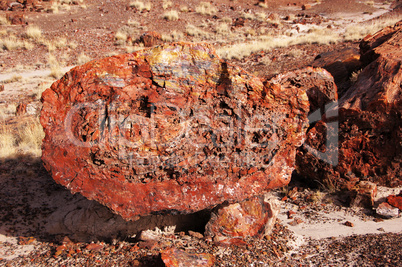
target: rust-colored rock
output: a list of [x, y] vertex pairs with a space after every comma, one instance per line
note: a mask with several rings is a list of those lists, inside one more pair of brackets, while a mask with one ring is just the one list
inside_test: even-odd
[[308, 100], [304, 89], [294, 87], [285, 89], [277, 84], [263, 84], [261, 80], [234, 66], [228, 64], [218, 58], [211, 46], [204, 44], [176, 43], [91, 62], [73, 69], [42, 94], [41, 122], [46, 135], [43, 141], [42, 159], [46, 168], [57, 182], [65, 186], [73, 192], [78, 192], [107, 206], [126, 219], [136, 219], [140, 216], [155, 213], [190, 213], [213, 207], [226, 201], [231, 202], [241, 201], [287, 184], [294, 167], [296, 148], [303, 143], [307, 124]]
[[162, 38], [160, 33], [152, 31], [147, 31], [149, 32], [146, 32], [140, 36], [140, 42], [144, 44], [145, 47], [150, 47], [161, 44], [162, 42]]
[[372, 208], [374, 205], [374, 200], [377, 194], [377, 188], [376, 184], [368, 181], [360, 181], [351, 191], [351, 197], [350, 206]]
[[402, 193], [398, 194], [400, 195], [394, 196], [396, 195], [391, 195], [387, 197], [387, 203], [388, 203], [393, 206], [397, 208], [402, 211]]
[[27, 113], [27, 103], [19, 103], [17, 107], [16, 108], [16, 116], [21, 116]]
[[23, 13], [21, 12], [12, 12], [7, 14], [7, 20], [13, 25], [20, 25], [27, 24], [27, 22], [25, 18]]
[[[400, 67], [402, 63], [402, 23], [398, 23], [393, 28], [393, 35], [382, 38], [383, 34], [379, 33], [374, 35], [386, 42], [382, 43], [370, 38], [372, 50], [363, 50], [363, 55], [372, 54], [371, 59], [375, 59], [363, 69], [354, 85], [346, 91], [339, 101], [338, 108], [329, 108], [324, 115], [323, 120], [317, 123], [308, 132], [305, 146], [298, 151], [297, 161], [298, 171], [305, 177], [311, 180], [316, 180], [328, 187], [352, 189], [361, 180], [368, 180], [379, 185], [394, 186], [401, 185], [402, 169], [401, 165], [402, 161], [402, 116], [402, 71]], [[389, 28], [385, 28], [385, 35], [389, 33]]]
[[332, 51], [323, 53], [317, 56], [311, 66], [317, 67], [321, 67], [329, 71], [334, 78], [335, 83], [337, 84], [340, 90], [338, 94], [342, 95], [344, 89], [350, 86], [350, 77], [353, 72], [361, 68], [362, 64], [360, 60], [360, 54], [358, 50], [354, 48], [345, 48], [338, 51]]
[[379, 205], [376, 209], [376, 213], [381, 216], [388, 219], [398, 217], [399, 213], [399, 209], [395, 207], [392, 206], [386, 202], [384, 202], [380, 204]]
[[269, 234], [273, 227], [279, 212], [279, 204], [273, 198], [269, 199], [264, 199], [264, 197], [254, 197], [239, 203], [230, 204], [226, 206], [217, 208], [217, 210], [211, 214], [211, 218], [206, 227], [206, 231], [205, 235], [212, 237], [215, 242], [222, 245], [234, 245], [245, 244], [244, 238], [252, 236], [253, 237], [261, 238]]
[[175, 248], [172, 248], [161, 251], [161, 256], [162, 260], [166, 267], [179, 267], [183, 266], [205, 267], [214, 266], [215, 261], [215, 257], [208, 253], [192, 253], [181, 250]]
[[[307, 93], [310, 105], [310, 110], [309, 114], [314, 113], [321, 110], [325, 110], [325, 105], [338, 100], [337, 87], [332, 76], [329, 72], [322, 68], [316, 68], [308, 67], [306, 68], [278, 75], [266, 82], [267, 83], [280, 84], [282, 87], [291, 89], [292, 88], [303, 88]], [[314, 116], [316, 121], [322, 118], [320, 116], [312, 115]]]

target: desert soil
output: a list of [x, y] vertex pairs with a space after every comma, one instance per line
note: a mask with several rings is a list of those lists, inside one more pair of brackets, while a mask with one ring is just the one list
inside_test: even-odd
[[[402, 217], [387, 220], [377, 217], [373, 209], [347, 207], [342, 194], [331, 193], [328, 189], [311, 188], [296, 179], [287, 187], [273, 191], [281, 203], [281, 211], [273, 232], [262, 240], [250, 239], [242, 246], [219, 247], [207, 239], [189, 234], [189, 230], [203, 233], [202, 229], [189, 223], [173, 232], [167, 228], [157, 241], [141, 241], [132, 233], [115, 233], [105, 237], [97, 234], [95, 229], [107, 229], [111, 219], [119, 221], [117, 217], [103, 207], [78, 195], [72, 195], [69, 191], [55, 183], [42, 166], [39, 155], [20, 148], [20, 154], [0, 159], [0, 266], [93, 266], [157, 266], [161, 264], [160, 251], [173, 246], [190, 252], [215, 254], [217, 266], [399, 266], [402, 259]], [[393, 10], [398, 1], [356, 1], [350, 0], [316, 1], [266, 1], [266, 5], [256, 5], [257, 1], [239, 0], [235, 1], [225, 0], [212, 1], [217, 10], [208, 16], [194, 12], [200, 1], [180, 1], [153, 1], [150, 11], [140, 12], [129, 5], [130, 1], [85, 0], [59, 6], [57, 11], [50, 9], [51, 2], [42, 2], [49, 12], [24, 12], [27, 25], [0, 25], [0, 36], [2, 40], [11, 36], [20, 42], [28, 42], [31, 46], [9, 49], [0, 47], [0, 83], [5, 87], [0, 93], [0, 125], [2, 131], [15, 131], [25, 122], [39, 115], [41, 92], [70, 68], [87, 60], [134, 51], [143, 47], [137, 40], [144, 31], [156, 31], [162, 34], [165, 41], [202, 41], [213, 43], [217, 49], [231, 49], [239, 44], [280, 37], [301, 37], [316, 32], [322, 34], [330, 32], [343, 35], [347, 27], [369, 26], [382, 19], [402, 19], [401, 13]], [[270, 49], [254, 51], [238, 58], [234, 57], [226, 59], [263, 78], [309, 66], [320, 53], [340, 50], [347, 47], [358, 48], [360, 37], [325, 42], [319, 39]], [[83, 223], [91, 222], [75, 232], [64, 225], [71, 214], [84, 209]], [[230, 23], [241, 17], [246, 17], [244, 26], [232, 27], [229, 31], [219, 30], [222, 23]], [[400, 192], [401, 188], [381, 188], [375, 205], [379, 204], [387, 195]], [[41, 37], [27, 37], [27, 28], [34, 25], [41, 29]], [[28, 103], [29, 113], [16, 117], [16, 108], [19, 103]], [[169, 10], [178, 10], [178, 20], [165, 20], [162, 15]], [[188, 28], [189, 23], [203, 32], [194, 35]], [[101, 209], [103, 221], [97, 222], [88, 218], [96, 217]], [[302, 11], [302, 4], [310, 4], [311, 8]], [[284, 198], [290, 192], [296, 192], [293, 198]], [[296, 212], [291, 219], [288, 215], [290, 210]], [[0, 16], [6, 16], [9, 12], [0, 11]], [[348, 220], [354, 227], [344, 225]], [[127, 36], [118, 37], [122, 31]]]

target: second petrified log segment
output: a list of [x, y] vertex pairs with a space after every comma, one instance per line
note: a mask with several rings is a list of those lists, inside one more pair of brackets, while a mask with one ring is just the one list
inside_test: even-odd
[[297, 87], [285, 89], [279, 85], [268, 84], [242, 70], [219, 59], [210, 45], [200, 44], [177, 43], [95, 61], [73, 69], [43, 93], [41, 120], [46, 136], [43, 143], [43, 162], [56, 181], [70, 189], [107, 206], [126, 219], [136, 219], [141, 216], [153, 213], [170, 212], [190, 213], [212, 207], [225, 201], [236, 202], [287, 184], [294, 167], [295, 150], [304, 142], [309, 105], [305, 90]]

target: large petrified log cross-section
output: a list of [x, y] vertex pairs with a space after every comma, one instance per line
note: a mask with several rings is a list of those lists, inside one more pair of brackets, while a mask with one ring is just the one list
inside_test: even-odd
[[138, 215], [163, 212], [175, 212], [188, 213], [212, 207], [225, 201], [239, 201], [288, 183], [294, 166], [295, 149], [302, 144], [307, 123], [308, 101], [303, 89], [294, 88], [283, 90], [280, 85], [264, 84], [257, 78], [219, 59], [209, 45], [180, 43], [157, 47], [126, 55], [117, 56], [91, 62], [73, 69], [43, 94], [43, 106], [41, 119], [46, 135], [43, 145], [43, 161], [55, 180], [73, 191], [100, 202], [127, 219], [136, 219]]

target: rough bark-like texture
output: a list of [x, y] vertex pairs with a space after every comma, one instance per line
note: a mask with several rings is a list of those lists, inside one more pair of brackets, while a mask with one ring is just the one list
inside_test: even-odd
[[360, 55], [358, 50], [354, 48], [346, 48], [339, 51], [332, 51], [328, 52], [318, 55], [312, 64], [315, 67], [321, 67], [325, 69], [331, 73], [334, 78], [334, 80], [337, 85], [339, 89], [339, 95], [343, 95], [344, 89], [350, 87], [350, 77], [353, 72], [361, 68], [362, 64], [360, 60]]
[[205, 235], [213, 238], [216, 243], [222, 245], [233, 245], [246, 244], [243, 239], [246, 237], [254, 237], [261, 238], [270, 233], [276, 220], [276, 218], [279, 212], [279, 205], [276, 199], [264, 199], [264, 197], [254, 197], [239, 203], [230, 204], [226, 206], [217, 208], [218, 209], [211, 214], [211, 219], [206, 226], [206, 231]]
[[[306, 68], [278, 75], [266, 82], [266, 84], [279, 84], [287, 90], [295, 90], [295, 88], [302, 88], [306, 91], [310, 105], [310, 110], [309, 114], [326, 110], [325, 109], [325, 105], [338, 100], [337, 87], [331, 74], [326, 70], [322, 68], [316, 68], [308, 67]], [[321, 119], [321, 116], [318, 117], [313, 115], [317, 119]]]
[[284, 89], [279, 85], [271, 84], [264, 85], [262, 81], [239, 68], [228, 64], [218, 58], [211, 46], [203, 44], [178, 43], [140, 51], [132, 54], [122, 55], [91, 62], [73, 69], [43, 93], [41, 119], [46, 134], [43, 144], [42, 160], [54, 179], [74, 192], [78, 192], [107, 206], [126, 219], [136, 219], [140, 216], [153, 213], [170, 212], [190, 213], [212, 207], [225, 201], [236, 202], [287, 184], [293, 171], [296, 148], [303, 143], [307, 124], [308, 100], [304, 89], [295, 87]]
[[214, 266], [215, 261], [215, 257], [213, 255], [206, 253], [191, 253], [174, 248], [170, 248], [161, 252], [161, 256], [162, 260], [166, 267], [183, 267], [181, 266], [207, 267]]
[[[319, 181], [329, 187], [344, 188], [351, 189], [360, 180], [369, 180], [379, 185], [396, 186], [401, 185], [402, 170], [401, 166], [402, 160], [402, 117], [402, 71], [401, 67], [402, 61], [402, 23], [398, 22], [394, 27], [386, 28], [373, 36], [366, 37], [361, 43], [363, 58], [374, 60], [363, 69], [358, 78], [357, 82], [339, 99], [339, 108], [331, 111], [334, 116], [325, 118], [314, 126], [307, 134], [306, 145], [321, 152], [335, 155], [339, 153], [339, 158], [330, 164], [322, 159], [322, 155], [317, 156], [306, 149], [300, 149], [297, 158], [299, 173], [310, 179]], [[336, 140], [335, 134], [339, 135], [338, 150], [336, 146], [329, 146], [326, 140]], [[329, 139], [328, 133], [333, 135]], [[339, 117], [335, 116], [338, 111]]]

